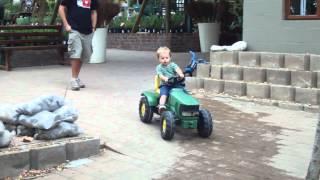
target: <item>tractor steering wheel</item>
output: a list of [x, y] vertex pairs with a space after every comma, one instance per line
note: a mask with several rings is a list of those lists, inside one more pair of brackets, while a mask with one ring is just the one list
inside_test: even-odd
[[183, 78], [175, 76], [176, 77], [173, 77], [169, 78], [167, 82], [165, 83], [166, 85], [174, 87], [175, 86], [185, 86], [184, 82], [185, 80], [184, 76]]

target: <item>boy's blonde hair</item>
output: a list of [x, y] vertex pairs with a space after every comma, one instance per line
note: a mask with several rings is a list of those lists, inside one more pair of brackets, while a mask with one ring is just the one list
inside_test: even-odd
[[168, 47], [164, 46], [165, 47], [159, 47], [156, 52], [157, 53], [157, 57], [158, 59], [160, 55], [163, 51], [164, 52], [168, 51], [171, 58], [171, 51]]

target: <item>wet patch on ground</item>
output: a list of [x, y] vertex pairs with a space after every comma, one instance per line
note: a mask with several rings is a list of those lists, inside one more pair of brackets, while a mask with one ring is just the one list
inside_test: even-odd
[[264, 122], [258, 121], [259, 118], [270, 116], [266, 113], [259, 113], [251, 114], [242, 112], [228, 105], [218, 101], [206, 99], [200, 99], [202, 106], [214, 114], [214, 129], [213, 133], [209, 139], [203, 139], [197, 136], [196, 131], [187, 131], [179, 128], [173, 140], [178, 141], [185, 151], [178, 161], [167, 174], [162, 176], [161, 179], [213, 179], [217, 180], [234, 179], [245, 180], [258, 179], [272, 179], [291, 180], [300, 179], [288, 175], [282, 170], [273, 167], [267, 164], [273, 156], [277, 154], [277, 142], [276, 135], [280, 133], [281, 128], [277, 126], [273, 126]]

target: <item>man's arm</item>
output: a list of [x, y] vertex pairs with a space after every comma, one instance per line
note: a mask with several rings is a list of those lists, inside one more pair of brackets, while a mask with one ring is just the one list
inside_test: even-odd
[[97, 19], [97, 11], [96, 10], [92, 10], [91, 13], [91, 17], [92, 23], [93, 33], [96, 29]]
[[65, 6], [61, 5], [60, 4], [58, 12], [60, 17], [62, 21], [66, 31], [69, 32], [71, 31], [71, 27], [68, 22], [66, 17], [67, 9]]

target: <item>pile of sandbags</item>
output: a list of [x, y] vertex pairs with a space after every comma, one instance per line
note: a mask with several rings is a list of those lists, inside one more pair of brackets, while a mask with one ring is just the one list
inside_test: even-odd
[[[80, 134], [81, 132], [80, 128], [74, 123], [78, 117], [78, 111], [69, 103], [65, 101], [62, 97], [49, 95], [51, 96], [42, 96], [27, 103], [16, 105], [0, 105], [0, 118], [1, 124], [3, 123], [6, 128], [3, 132], [11, 131], [11, 134], [15, 134], [18, 136], [31, 136], [36, 139], [47, 140], [51, 140], [60, 138], [65, 137], [76, 136]], [[8, 139], [13, 138], [10, 136], [2, 136], [7, 139], [2, 141], [8, 141]], [[5, 147], [5, 145], [0, 145], [0, 147]], [[2, 140], [0, 135], [0, 137], [0, 143]], [[1, 125], [0, 126], [0, 134], [1, 132]]]

